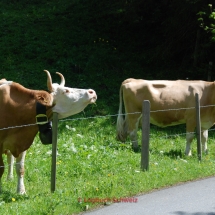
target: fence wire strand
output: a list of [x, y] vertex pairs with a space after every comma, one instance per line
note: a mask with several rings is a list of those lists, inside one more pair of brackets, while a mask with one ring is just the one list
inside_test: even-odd
[[[80, 120], [93, 119], [100, 118], [104, 118], [113, 117], [122, 116], [138, 114], [142, 114], [142, 112], [135, 112], [131, 113], [117, 114], [101, 116], [90, 117], [72, 118], [62, 119], [58, 121], [60, 122], [71, 121]], [[15, 126], [11, 126], [3, 128], [0, 128], [0, 131], [10, 129], [25, 127], [37, 125], [37, 123], [31, 123], [33, 124], [28, 124]], [[187, 108], [171, 109], [164, 109], [152, 111], [149, 112], [151, 113], [159, 112], [174, 111], [190, 109], [195, 109], [195, 107], [191, 107]], [[179, 136], [185, 135], [189, 133], [190, 134], [194, 134], [197, 132], [188, 132], [184, 133], [170, 135], [166, 135], [159, 138], [166, 138], [170, 137]], [[0, 166], [0, 168], [8, 167], [14, 165], [18, 165], [24, 162], [19, 162], [15, 163], [15, 161], [13, 164], [3, 165], [5, 166]], [[214, 107], [215, 105], [208, 105], [206, 106], [200, 106], [200, 108]], [[209, 129], [208, 132], [213, 131], [215, 130], [215, 129]], [[152, 137], [154, 136], [150, 134], [151, 138]], [[132, 142], [131, 140], [129, 143]], [[24, 163], [26, 163], [25, 161]]]

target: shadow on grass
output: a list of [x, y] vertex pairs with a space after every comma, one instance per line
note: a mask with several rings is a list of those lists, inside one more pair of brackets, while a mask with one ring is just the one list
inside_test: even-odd
[[164, 155], [169, 157], [173, 159], [175, 159], [179, 157], [181, 158], [183, 155], [182, 151], [180, 149], [178, 150], [170, 150], [169, 152], [165, 152]]

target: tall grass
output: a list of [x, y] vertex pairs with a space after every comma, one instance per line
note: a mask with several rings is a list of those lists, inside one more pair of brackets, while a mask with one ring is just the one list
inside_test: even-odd
[[26, 165], [25, 182], [27, 194], [23, 196], [16, 194], [16, 180], [6, 182], [6, 171], [3, 178], [3, 192], [0, 196], [0, 214], [57, 214], [76, 214], [82, 211], [87, 207], [91, 208], [103, 203], [93, 203], [88, 200], [95, 198], [102, 199], [113, 199], [136, 195], [166, 186], [170, 186], [177, 183], [213, 175], [215, 171], [215, 163], [214, 156], [215, 148], [213, 142], [214, 132], [209, 132], [209, 148], [211, 153], [203, 156], [203, 161], [199, 164], [196, 154], [196, 142], [193, 143], [193, 157], [184, 157], [185, 139], [185, 135], [166, 136], [172, 134], [180, 134], [184, 132], [184, 127], [172, 127], [168, 129], [160, 129], [154, 126], [151, 128], [150, 147], [150, 165], [148, 173], [140, 170], [140, 153], [134, 153], [131, 149], [131, 144], [129, 140], [125, 143], [118, 142], [115, 138], [115, 117], [103, 117], [105, 118], [82, 119], [59, 122], [58, 152], [57, 163], [56, 191], [52, 194], [50, 190], [51, 152], [51, 145], [46, 146], [42, 145], [37, 136], [32, 146], [28, 151], [26, 159]]

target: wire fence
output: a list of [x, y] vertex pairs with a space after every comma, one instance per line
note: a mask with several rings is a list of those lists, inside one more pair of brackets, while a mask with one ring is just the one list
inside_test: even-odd
[[[135, 112], [131, 113], [117, 114], [101, 116], [89, 117], [71, 118], [64, 119], [60, 119], [59, 122], [73, 121], [82, 120], [94, 119], [101, 118], [108, 118], [113, 117], [124, 116], [129, 115], [142, 114], [142, 112]], [[167, 109], [163, 109], [150, 111], [150, 113], [161, 112], [171, 111], [175, 111], [186, 110], [195, 109], [195, 107], [187, 107], [189, 108]], [[10, 129], [25, 127], [38, 125], [36, 124], [38, 123], [32, 123], [30, 124], [21, 125], [15, 126], [11, 126], [3, 128], [0, 128], [0, 131]], [[167, 135], [159, 137], [160, 138], [164, 138], [173, 137], [182, 136], [187, 134], [189, 133], [194, 134], [197, 132], [184, 132], [186, 133], [181, 133], [177, 134]], [[12, 165], [18, 165], [22, 163], [23, 165], [23, 162], [17, 162], [15, 163], [2, 166], [0, 166], [0, 168], [8, 167]], [[208, 105], [206, 106], [200, 106], [200, 108], [215, 107], [215, 105]], [[215, 131], [215, 129], [208, 129], [208, 132], [213, 131]], [[129, 143], [133, 141], [128, 142]]]

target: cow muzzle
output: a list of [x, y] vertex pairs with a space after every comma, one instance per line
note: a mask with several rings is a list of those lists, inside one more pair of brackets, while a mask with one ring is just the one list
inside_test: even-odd
[[97, 95], [95, 91], [91, 89], [90, 88], [87, 92], [90, 99], [90, 102], [91, 104], [96, 102], [97, 98]]

